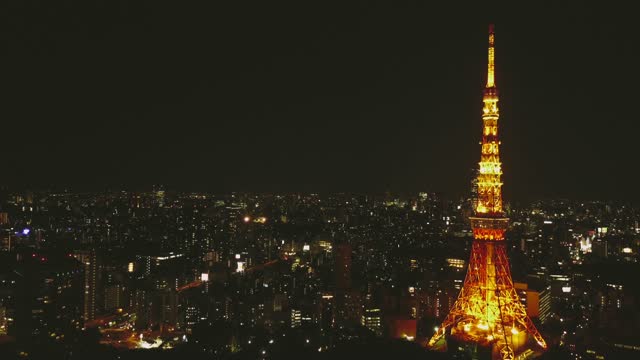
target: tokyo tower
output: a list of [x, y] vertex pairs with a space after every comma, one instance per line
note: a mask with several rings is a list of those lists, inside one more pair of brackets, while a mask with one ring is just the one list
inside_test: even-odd
[[498, 93], [494, 76], [494, 27], [490, 24], [489, 31], [488, 66], [487, 81], [483, 97], [483, 124], [480, 161], [477, 179], [477, 201], [475, 205], [474, 214], [470, 219], [473, 235], [472, 251], [465, 280], [459, 295], [446, 318], [430, 340], [428, 346], [435, 350], [446, 350], [448, 336], [462, 343], [470, 343], [490, 348], [493, 359], [505, 359], [524, 358], [547, 347], [546, 343], [526, 313], [513, 284], [505, 245], [504, 236], [509, 220], [503, 212], [501, 188], [503, 184], [501, 178], [502, 173], [499, 152], [498, 121], [499, 117], [498, 102]]

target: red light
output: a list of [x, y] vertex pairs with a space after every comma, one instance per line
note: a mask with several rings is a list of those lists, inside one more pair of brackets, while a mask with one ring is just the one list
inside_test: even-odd
[[32, 257], [34, 257], [35, 259], [36, 255], [35, 252], [34, 254], [33, 252]]
[[46, 258], [45, 257], [41, 257], [41, 261], [46, 261]]

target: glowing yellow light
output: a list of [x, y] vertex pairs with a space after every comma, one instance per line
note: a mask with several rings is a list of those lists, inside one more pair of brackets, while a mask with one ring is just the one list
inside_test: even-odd
[[[441, 326], [442, 331], [435, 331], [427, 346], [437, 350], [442, 349], [440, 340], [449, 335], [465, 342], [487, 341], [491, 343], [497, 340], [502, 344], [503, 337], [506, 344], [500, 351], [503, 359], [514, 359], [514, 352], [511, 347], [516, 340], [505, 336], [508, 330], [513, 335], [530, 335], [543, 348], [547, 347], [545, 341], [530, 320], [515, 290], [509, 269], [508, 257], [503, 242], [508, 225], [508, 220], [503, 211], [502, 188], [502, 164], [500, 158], [500, 142], [498, 138], [499, 102], [498, 92], [495, 83], [495, 73], [494, 64], [495, 56], [493, 27], [490, 27], [487, 80], [483, 98], [481, 155], [478, 163], [477, 194], [474, 205], [475, 214], [470, 218], [474, 241], [472, 247], [472, 253], [463, 286], [458, 297]], [[452, 331], [450, 335], [445, 334], [447, 327], [464, 331]], [[512, 324], [504, 328], [502, 324]], [[515, 323], [522, 327], [517, 328]]]
[[494, 65], [495, 54], [494, 43], [494, 35], [490, 34], [489, 38], [490, 44], [488, 56], [488, 72], [486, 88], [490, 88], [495, 86]]

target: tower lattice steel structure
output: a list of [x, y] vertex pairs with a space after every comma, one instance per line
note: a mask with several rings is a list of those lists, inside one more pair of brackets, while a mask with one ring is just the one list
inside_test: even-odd
[[463, 286], [457, 299], [446, 318], [430, 340], [428, 346], [434, 349], [446, 349], [446, 339], [448, 335], [459, 341], [492, 347], [492, 358], [503, 359], [514, 359], [516, 355], [524, 357], [536, 350], [546, 349], [547, 345], [527, 314], [514, 287], [504, 241], [508, 222], [503, 211], [501, 188], [503, 184], [501, 180], [502, 171], [499, 153], [498, 121], [499, 115], [498, 104], [498, 93], [494, 76], [494, 30], [491, 24], [489, 32], [488, 72], [483, 98], [483, 128], [479, 169], [477, 180], [477, 201], [475, 205], [475, 214], [470, 219], [474, 239], [467, 273]]

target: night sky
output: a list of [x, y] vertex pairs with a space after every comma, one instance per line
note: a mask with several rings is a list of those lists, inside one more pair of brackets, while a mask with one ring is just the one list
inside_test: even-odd
[[520, 200], [554, 197], [586, 199], [640, 199], [638, 151], [640, 87], [640, 39], [636, 15], [632, 8], [584, 6], [583, 1], [551, 2], [519, 2], [517, 7], [487, 1], [436, 7], [425, 1], [406, 2], [340, 1], [228, 1], [3, 0], [0, 10], [0, 62], [2, 66], [0, 110], [2, 167], [0, 182], [13, 186], [137, 187], [160, 183], [174, 189], [213, 191], [300, 191], [397, 192], [436, 191], [456, 197], [468, 191], [473, 170], [479, 159], [482, 90], [486, 73], [487, 26], [495, 21], [497, 82], [501, 95], [501, 137], [506, 199]]

